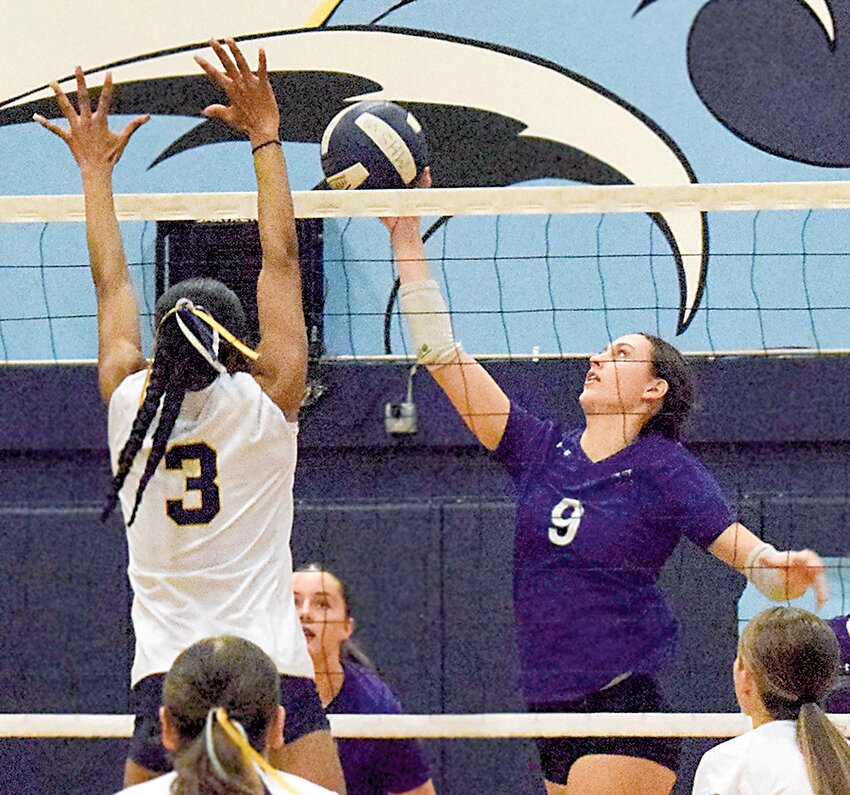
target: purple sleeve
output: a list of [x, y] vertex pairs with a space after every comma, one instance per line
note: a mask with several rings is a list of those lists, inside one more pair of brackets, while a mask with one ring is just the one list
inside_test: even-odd
[[382, 740], [376, 742], [382, 762], [381, 767], [387, 773], [383, 781], [388, 791], [392, 793], [405, 793], [426, 783], [431, 777], [430, 770], [424, 758], [420, 743], [412, 739], [404, 740]]
[[[422, 785], [432, 777], [429, 767], [423, 756], [421, 743], [414, 739], [403, 739], [399, 740], [376, 740], [374, 745], [376, 754], [380, 761], [376, 764], [376, 769], [382, 771], [381, 780], [389, 793], [405, 793]], [[380, 712], [387, 714], [403, 714], [403, 708], [400, 702], [385, 683], [381, 682], [380, 703]]]
[[517, 481], [545, 464], [546, 453], [555, 438], [560, 438], [560, 429], [553, 422], [541, 419], [531, 414], [511, 400], [509, 417], [503, 436], [493, 454], [495, 459], [502, 463], [513, 480]]
[[707, 549], [719, 536], [722, 532], [737, 520], [735, 512], [731, 509], [715, 479], [702, 464], [682, 448], [679, 459], [668, 475], [668, 504], [670, 508], [669, 518], [675, 533], [685, 536], [703, 549]]
[[831, 619], [829, 623], [835, 634], [838, 640], [841, 652], [842, 663], [846, 672], [850, 663], [850, 634], [848, 631], [848, 620], [850, 620], [850, 616], [844, 615]]

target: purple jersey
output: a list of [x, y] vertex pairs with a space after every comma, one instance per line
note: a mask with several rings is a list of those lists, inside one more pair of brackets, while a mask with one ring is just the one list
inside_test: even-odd
[[831, 619], [829, 623], [836, 635], [841, 651], [842, 675], [838, 686], [828, 699], [826, 705], [827, 711], [839, 713], [850, 713], [850, 614]]
[[652, 673], [673, 654], [678, 628], [655, 582], [661, 569], [683, 535], [706, 549], [735, 519], [712, 475], [679, 443], [654, 433], [638, 437], [630, 446], [595, 464], [584, 453], [579, 442], [583, 429], [566, 432], [552, 422], [539, 419], [512, 402], [507, 427], [495, 455], [514, 480], [517, 491], [514, 579], [514, 601], [523, 693], [530, 704], [580, 698], [598, 690], [625, 672]]
[[[348, 795], [386, 795], [390, 793], [403, 793], [420, 786], [430, 779], [430, 770], [423, 757], [419, 743], [413, 739], [397, 740], [350, 739], [340, 738], [337, 743]], [[326, 709], [327, 714], [402, 714], [402, 706], [387, 685], [371, 670], [350, 659], [346, 659], [343, 664], [345, 675], [342, 688]]]

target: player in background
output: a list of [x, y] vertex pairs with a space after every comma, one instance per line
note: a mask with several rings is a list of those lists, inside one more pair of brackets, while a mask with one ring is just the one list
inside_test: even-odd
[[[296, 571], [292, 578], [296, 606], [316, 673], [316, 681], [322, 703], [328, 714], [402, 714], [402, 706], [391, 690], [381, 679], [368, 659], [352, 640], [355, 624], [350, 612], [347, 590], [339, 578], [314, 563]], [[435, 795], [434, 785], [419, 742], [411, 739], [339, 739], [338, 749], [349, 795]]]
[[838, 640], [841, 656], [841, 670], [837, 687], [830, 696], [827, 702], [827, 708], [829, 712], [850, 714], [850, 615], [844, 615], [833, 618], [828, 622]]
[[101, 395], [109, 408], [109, 445], [115, 477], [107, 514], [120, 499], [127, 529], [136, 649], [131, 677], [137, 722], [125, 770], [125, 786], [150, 778], [171, 769], [159, 736], [158, 709], [162, 679], [181, 650], [201, 637], [239, 633], [265, 649], [287, 680], [283, 688], [288, 714], [286, 744], [272, 752], [273, 763], [344, 794], [341, 768], [312, 677], [312, 666], [293, 604], [290, 543], [298, 413], [305, 387], [307, 347], [301, 299], [299, 264], [291, 195], [279, 135], [279, 109], [268, 79], [264, 52], [260, 50], [258, 71], [253, 73], [235, 43], [228, 39], [229, 54], [219, 42], [210, 43], [223, 68], [195, 59], [231, 103], [206, 107], [204, 114], [232, 126], [250, 139], [258, 188], [258, 212], [263, 261], [256, 291], [261, 339], [256, 354], [237, 339], [246, 332], [244, 311], [233, 293], [214, 280], [192, 280], [172, 286], [157, 302], [153, 363], [148, 367], [141, 348], [139, 313], [114, 208], [112, 172], [130, 138], [149, 117], [137, 116], [118, 134], [107, 127], [112, 87], [108, 73], [94, 111], [81, 68], [76, 69], [78, 107], [53, 83], [56, 99], [69, 127], [63, 128], [36, 115], [35, 120], [64, 140], [79, 166], [84, 187], [88, 246], [98, 306], [98, 372]]
[[[666, 708], [655, 675], [675, 650], [677, 626], [655, 581], [682, 535], [745, 575], [767, 596], [777, 601], [799, 596], [813, 586], [821, 603], [826, 597], [822, 560], [813, 551], [779, 552], [737, 522], [713, 477], [677, 440], [692, 403], [692, 389], [685, 360], [668, 342], [645, 334], [629, 334], [613, 341], [592, 358], [580, 398], [586, 426], [570, 430], [533, 415], [511, 400], [485, 369], [455, 341], [447, 308], [429, 269], [417, 217], [385, 218], [401, 283], [399, 299], [417, 354], [478, 440], [505, 466], [517, 489], [514, 577], [514, 602], [523, 694], [531, 712], [659, 712]], [[548, 795], [667, 795], [674, 787], [681, 743], [677, 738], [554, 738], [537, 740]], [[429, 187], [431, 177], [426, 170], [419, 185]]]
[[134, 795], [205, 795], [209, 793], [239, 793], [243, 795], [332, 795], [329, 790], [298, 777], [276, 771], [266, 760], [271, 750], [282, 746], [286, 714], [281, 706], [280, 679], [274, 662], [255, 644], [234, 635], [199, 640], [180, 654], [165, 677], [159, 714], [163, 740], [174, 759], [174, 772], [123, 790]]
[[840, 655], [836, 637], [827, 623], [806, 611], [788, 607], [775, 607], [761, 612], [750, 621], [742, 632], [733, 669], [735, 693], [743, 712], [752, 719], [753, 730], [716, 746], [703, 755], [695, 776], [692, 795], [735, 795], [757, 791], [763, 795], [850, 795], [850, 745], [826, 716], [821, 705], [833, 686], [840, 670]]

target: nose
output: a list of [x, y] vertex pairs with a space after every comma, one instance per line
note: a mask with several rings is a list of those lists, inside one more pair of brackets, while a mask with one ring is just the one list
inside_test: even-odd
[[310, 621], [310, 605], [308, 600], [304, 600], [298, 608], [298, 613], [299, 619], [302, 623], [306, 623]]

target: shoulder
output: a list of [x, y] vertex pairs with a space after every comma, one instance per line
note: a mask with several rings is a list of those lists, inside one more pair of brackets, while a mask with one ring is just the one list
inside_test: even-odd
[[353, 711], [368, 713], [401, 713], [401, 704], [391, 689], [377, 673], [369, 668], [353, 661], [346, 661], [343, 666], [345, 671], [344, 690], [344, 706]]
[[510, 410], [505, 430], [499, 443], [493, 453], [495, 458], [505, 463], [515, 463], [522, 459], [535, 459], [543, 451], [554, 446], [565, 437], [565, 433], [560, 424], [550, 419], [537, 416], [513, 400], [510, 403]]
[[227, 375], [223, 375], [216, 379], [214, 387], [234, 409], [241, 412], [247, 410], [260, 417], [262, 421], [281, 425], [293, 430], [297, 430], [297, 423], [289, 421], [280, 408], [264, 391], [253, 375], [245, 372], [237, 372]]
[[807, 781], [804, 761], [796, 740], [796, 724], [792, 721], [773, 721], [716, 746], [706, 753], [700, 762], [695, 780], [694, 795], [721, 794], [739, 792], [741, 787], [759, 782], [767, 786], [780, 782]]
[[738, 783], [742, 773], [741, 768], [749, 757], [752, 731], [722, 743], [708, 750], [701, 758], [694, 778], [693, 795], [729, 795], [738, 791]]
[[125, 792], [128, 795], [168, 795], [171, 791], [171, 787], [172, 783], [176, 777], [176, 773], [172, 772], [142, 783], [121, 790], [115, 795], [124, 795]]
[[140, 404], [147, 380], [148, 373], [148, 369], [143, 369], [132, 374], [123, 379], [113, 392], [109, 404], [109, 412], [111, 416], [114, 411], [119, 411], [129, 405], [133, 407], [134, 415]]
[[634, 450], [633, 455], [637, 461], [661, 478], [686, 478], [692, 485], [700, 483], [713, 483], [715, 478], [697, 456], [686, 448], [681, 442], [656, 433], [651, 433], [638, 438], [633, 446]]
[[292, 774], [281, 771], [275, 771], [278, 776], [283, 780], [283, 784], [263, 771], [258, 771], [263, 782], [271, 795], [291, 795], [294, 791], [300, 795], [335, 795], [337, 794], [308, 780]]

